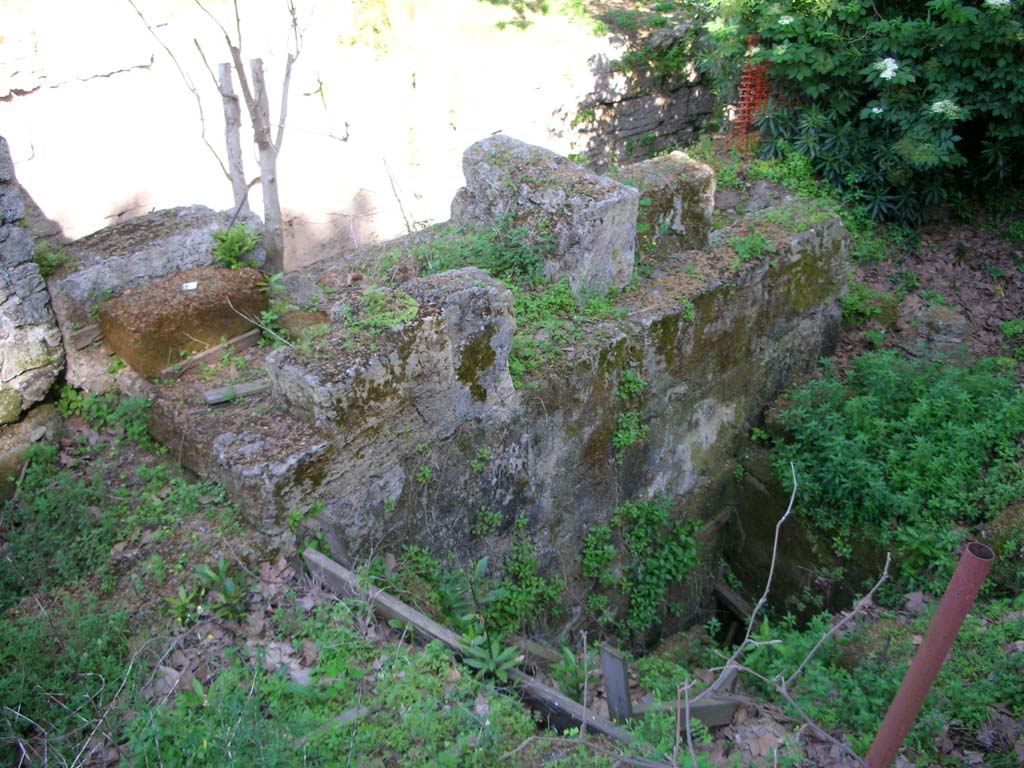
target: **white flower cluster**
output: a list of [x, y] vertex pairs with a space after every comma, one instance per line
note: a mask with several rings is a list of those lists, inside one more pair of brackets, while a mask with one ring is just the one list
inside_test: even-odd
[[778, 24], [785, 26], [794, 23], [794, 17], [790, 15], [782, 15], [778, 20]]
[[878, 106], [877, 106], [871, 108], [872, 115], [873, 114], [878, 115], [883, 113], [883, 108]]
[[880, 70], [879, 77], [886, 80], [892, 79], [899, 68], [898, 62], [893, 57], [888, 57], [875, 63], [873, 68]]
[[956, 119], [960, 113], [960, 107], [954, 102], [948, 99], [942, 99], [931, 104], [930, 111], [950, 119]]
[[982, 4], [986, 7], [993, 8], [1007, 7], [1011, 4], [1011, 0], [987, 0]]

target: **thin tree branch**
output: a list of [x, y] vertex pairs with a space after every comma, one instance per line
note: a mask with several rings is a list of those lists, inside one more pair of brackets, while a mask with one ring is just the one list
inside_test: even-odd
[[287, 57], [282, 89], [281, 105], [278, 118], [277, 133], [274, 144], [277, 152], [281, 149], [287, 113], [291, 74], [293, 65], [301, 53], [301, 36], [299, 30], [296, 6], [293, 0], [289, 0], [288, 9], [291, 19], [291, 31], [294, 38], [294, 53], [290, 52]]
[[197, 38], [193, 38], [193, 42], [207, 71], [210, 76], [215, 88], [222, 97], [226, 97], [215, 74], [210, 66], [203, 50]]
[[198, 91], [192, 81], [184, 71], [177, 59], [171, 50], [158, 35], [133, 0], [126, 0], [131, 6], [152, 36], [169, 56], [186, 86], [193, 95], [195, 99], [199, 116], [201, 130], [200, 135], [203, 142], [213, 155], [225, 176], [230, 180], [230, 175], [220, 156], [206, 137], [205, 130], [205, 117], [201, 99]]
[[798, 487], [795, 465], [791, 461], [791, 469], [793, 485], [791, 496], [786, 511], [778, 521], [775, 528], [770, 565], [764, 591], [751, 612], [744, 638], [727, 661], [718, 677], [708, 687], [694, 698], [694, 702], [698, 702], [706, 697], [711, 696], [723, 687], [732, 669], [739, 666], [739, 660], [749, 646], [752, 633], [759, 613], [766, 604], [774, 577], [782, 526], [790, 516], [794, 505]]
[[826, 641], [834, 636], [859, 613], [870, 605], [876, 592], [887, 579], [891, 562], [891, 553], [887, 553], [886, 559], [882, 574], [870, 591], [860, 598], [850, 611], [844, 614], [843, 618], [824, 633], [793, 673], [783, 680], [783, 685], [787, 687], [797, 679], [811, 660]]
[[230, 308], [238, 315], [270, 335], [283, 344], [289, 347], [294, 347], [294, 345], [270, 328], [260, 322], [256, 319], [243, 313], [235, 308], [229, 297], [225, 297]]

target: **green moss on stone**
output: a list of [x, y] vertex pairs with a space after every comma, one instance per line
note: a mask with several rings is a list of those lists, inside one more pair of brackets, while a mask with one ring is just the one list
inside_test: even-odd
[[456, 372], [458, 380], [469, 387], [472, 397], [479, 402], [486, 401], [487, 391], [479, 382], [482, 374], [494, 365], [496, 359], [496, 355], [490, 343], [494, 333], [494, 325], [489, 325], [473, 336], [462, 349], [459, 366]]
[[4, 388], [0, 390], [0, 424], [13, 423], [18, 421], [20, 417], [22, 408], [22, 394], [16, 390], [8, 388]]

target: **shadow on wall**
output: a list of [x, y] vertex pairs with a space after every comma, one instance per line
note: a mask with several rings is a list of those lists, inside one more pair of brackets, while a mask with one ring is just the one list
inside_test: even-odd
[[56, 245], [69, 242], [60, 224], [56, 221], [47, 217], [26, 188], [19, 183], [25, 211], [25, 217], [30, 232], [37, 248], [44, 244]]
[[325, 259], [339, 260], [356, 253], [360, 249], [378, 241], [377, 230], [373, 222], [382, 212], [376, 203], [375, 196], [370, 190], [361, 187], [341, 211], [328, 213], [329, 221], [313, 221], [299, 212], [284, 210], [284, 219], [286, 250], [286, 270], [293, 271]]
[[628, 52], [616, 62], [597, 55], [589, 62], [595, 77], [595, 89], [578, 104], [576, 115], [570, 123], [587, 142], [583, 157], [589, 167], [602, 172], [613, 165], [639, 161], [664, 151], [683, 148], [695, 140], [702, 125], [714, 112], [714, 99], [709, 89], [705, 88], [693, 63], [692, 51], [698, 30], [695, 24], [682, 23], [670, 28], [661, 28], [642, 38], [635, 35], [627, 36]]

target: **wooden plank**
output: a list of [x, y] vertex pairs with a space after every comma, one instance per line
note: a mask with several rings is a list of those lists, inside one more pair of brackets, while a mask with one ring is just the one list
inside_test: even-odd
[[[709, 727], [727, 725], [731, 723], [737, 709], [742, 702], [738, 699], [731, 697], [725, 696], [721, 697], [709, 697], [697, 702], [690, 702], [690, 717], [699, 720]], [[668, 711], [675, 712], [677, 708], [675, 702], [663, 702], [651, 705], [643, 703], [637, 703], [634, 712], [635, 716], [640, 716], [652, 711]]]
[[70, 339], [72, 347], [76, 350], [81, 350], [87, 347], [97, 340], [102, 338], [102, 333], [98, 324], [94, 324], [80, 329], [72, 333]]
[[523, 652], [529, 662], [535, 666], [551, 666], [562, 661], [562, 657], [559, 653], [549, 646], [524, 637], [517, 636], [509, 639], [511, 643], [517, 645]]
[[599, 647], [603, 672], [603, 678], [609, 713], [613, 721], [620, 723], [627, 722], [632, 716], [632, 705], [629, 686], [628, 667], [624, 656], [621, 651], [605, 643], [601, 643]]
[[[418, 635], [428, 640], [438, 640], [460, 656], [465, 653], [465, 643], [459, 635], [381, 590], [364, 590], [358, 584], [354, 573], [314, 549], [306, 549], [302, 555], [312, 575], [319, 578], [334, 591], [356, 597], [369, 603], [385, 618], [397, 620], [410, 625]], [[604, 735], [625, 743], [633, 743], [634, 739], [630, 733], [558, 692], [519, 670], [511, 670], [509, 675], [522, 699], [530, 706], [543, 714], [554, 727], [562, 728], [586, 724], [587, 730]]]
[[308, 549], [302, 554], [312, 574], [319, 578], [336, 592], [352, 595], [369, 603], [383, 616], [389, 620], [398, 620], [413, 627], [415, 631], [427, 640], [439, 640], [449, 648], [460, 654], [464, 653], [464, 646], [461, 638], [458, 634], [434, 621], [419, 611], [403, 603], [382, 590], [365, 591], [359, 585], [355, 574], [324, 555], [312, 549]]
[[241, 351], [256, 346], [261, 334], [260, 329], [256, 328], [194, 355], [184, 360], [167, 367], [160, 371], [159, 378], [163, 380], [175, 380], [187, 371], [212, 359], [219, 359], [227, 350]]
[[737, 593], [724, 584], [718, 582], [713, 589], [713, 595], [738, 618], [744, 621], [748, 621], [753, 610], [751, 604]]
[[263, 393], [271, 389], [270, 379], [262, 379], [205, 391], [201, 394], [206, 405], [217, 405], [230, 402], [239, 399]]

